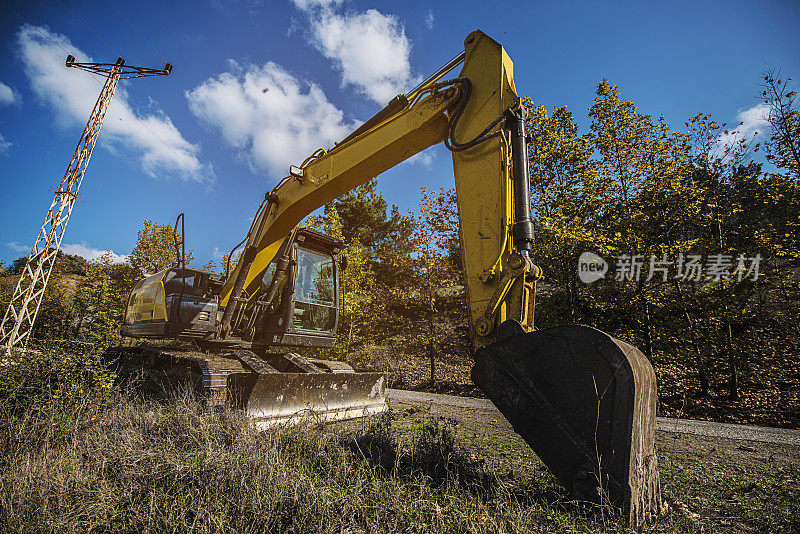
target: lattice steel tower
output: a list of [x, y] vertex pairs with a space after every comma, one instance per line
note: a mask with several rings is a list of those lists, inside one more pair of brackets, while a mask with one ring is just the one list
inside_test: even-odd
[[12, 348], [27, 345], [60, 245], [93, 149], [119, 79], [163, 75], [167, 75], [173, 70], [169, 62], [160, 70], [126, 65], [121, 57], [113, 64], [76, 62], [73, 56], [67, 55], [66, 66], [80, 69], [106, 77], [105, 82], [65, 173], [58, 187], [19, 280], [0, 327], [0, 349], [10, 356]]

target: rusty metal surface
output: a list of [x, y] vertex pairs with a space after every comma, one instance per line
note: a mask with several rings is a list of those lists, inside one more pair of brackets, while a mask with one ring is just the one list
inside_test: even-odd
[[513, 336], [478, 349], [472, 373], [473, 381], [481, 388], [564, 486], [579, 500], [598, 503], [604, 500], [623, 510], [633, 524], [638, 524], [659, 510], [660, 494], [655, 446], [656, 384], [652, 366], [638, 349], [591, 327], [576, 325], [569, 325]]
[[327, 421], [346, 419], [376, 414], [387, 410], [386, 387], [386, 375], [382, 373], [282, 373], [270, 375], [235, 374], [228, 377], [230, 389], [234, 395], [234, 405], [245, 410], [247, 414], [262, 426], [297, 422], [304, 419]]
[[335, 373], [351, 373], [355, 372], [352, 366], [344, 362], [338, 361], [325, 360], [317, 359], [310, 359], [310, 361], [328, 371]]
[[[178, 384], [191, 384], [208, 406], [227, 406], [245, 410], [258, 426], [267, 427], [282, 424], [294, 424], [305, 420], [328, 421], [351, 419], [381, 413], [388, 409], [386, 394], [387, 377], [385, 373], [355, 373], [348, 365], [320, 360], [307, 360], [296, 355], [289, 357], [298, 369], [307, 367], [315, 372], [280, 372], [250, 351], [240, 351], [225, 354], [210, 354], [178, 348], [138, 346], [134, 347], [116, 347], [108, 350], [105, 355], [106, 359], [115, 361], [118, 374], [135, 378], [141, 384], [152, 393], [159, 393]], [[253, 372], [263, 367], [266, 372]], [[272, 355], [275, 362], [278, 355]]]

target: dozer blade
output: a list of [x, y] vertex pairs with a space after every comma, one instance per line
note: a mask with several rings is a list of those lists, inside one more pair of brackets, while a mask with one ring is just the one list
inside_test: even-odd
[[471, 379], [481, 388], [561, 483], [579, 500], [599, 504], [610, 504], [622, 511], [630, 523], [638, 524], [658, 513], [661, 505], [655, 444], [656, 380], [652, 365], [637, 348], [591, 327], [577, 325], [563, 326], [526, 333], [510, 321], [501, 325], [499, 340], [477, 350]]
[[387, 411], [386, 389], [387, 377], [385, 373], [357, 373], [348, 365], [342, 362], [308, 359], [295, 354], [273, 354], [263, 358], [248, 350], [238, 350], [221, 354], [210, 354], [187, 350], [181, 347], [154, 347], [144, 345], [133, 347], [113, 347], [104, 354], [119, 378], [133, 385], [148, 398], [168, 398], [168, 392], [190, 384], [209, 407], [227, 406], [243, 410], [260, 427], [297, 423], [307, 420], [322, 422], [357, 418]]
[[291, 424], [306, 420], [323, 422], [349, 419], [377, 414], [387, 410], [386, 389], [386, 375], [381, 373], [334, 372], [330, 373], [309, 373], [233, 374], [228, 376], [228, 390], [233, 396], [234, 405], [244, 410], [257, 426], [262, 428], [282, 424]]

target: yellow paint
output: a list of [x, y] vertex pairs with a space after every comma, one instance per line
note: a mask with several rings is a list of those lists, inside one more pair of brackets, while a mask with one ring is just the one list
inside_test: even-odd
[[[246, 276], [245, 291], [251, 297], [256, 294], [264, 272], [285, 238], [312, 211], [432, 145], [443, 141], [449, 133], [449, 113], [458, 102], [459, 90], [454, 86], [432, 92], [350, 140], [327, 151], [318, 151], [306, 162], [302, 179], [288, 177], [274, 192], [279, 201], [260, 213], [249, 232], [247, 245], [256, 247], [257, 255]], [[461, 240], [472, 324], [482, 316], [508, 269], [504, 262], [511, 253], [512, 196], [510, 147], [505, 137], [495, 137], [468, 150], [452, 153], [461, 227]], [[471, 96], [455, 132], [456, 141], [463, 142], [472, 139], [504, 111], [521, 105], [513, 83], [513, 64], [501, 45], [480, 31], [475, 31], [465, 39], [465, 59], [460, 75], [469, 78], [472, 84]], [[526, 324], [530, 285], [516, 278], [512, 285], [500, 293], [502, 300], [497, 307], [496, 320], [512, 318]], [[135, 311], [143, 315], [151, 309], [153, 318], [164, 315], [162, 279], [164, 272], [147, 279], [141, 288], [141, 300], [136, 300]], [[242, 265], [237, 264], [220, 296], [220, 305], [227, 305], [233, 284]], [[476, 348], [491, 339], [472, 335]]]
[[163, 280], [170, 269], [166, 269], [155, 274], [141, 281], [131, 293], [126, 310], [125, 319], [125, 324], [131, 324], [140, 322], [160, 320], [165, 321], [167, 317], [165, 297], [165, 292]]
[[[259, 251], [246, 279], [245, 289], [249, 296], [254, 293], [264, 271], [284, 239], [295, 226], [308, 214], [371, 178], [407, 159], [430, 146], [443, 141], [448, 129], [448, 121], [445, 111], [453, 106], [456, 100], [453, 92], [443, 92], [424, 99], [412, 107], [408, 107], [356, 138], [331, 150], [308, 165], [303, 180], [290, 179], [277, 189], [278, 204], [262, 216], [249, 242], [254, 244]], [[226, 305], [240, 265], [238, 263], [221, 295], [221, 304]]]
[[[496, 267], [496, 273], [488, 283], [481, 282], [480, 277], [484, 270], [496, 265], [496, 259], [511, 252], [511, 240], [506, 237], [511, 228], [511, 194], [510, 153], [505, 152], [502, 138], [497, 137], [462, 152], [452, 152], [461, 231], [462, 254], [470, 306], [470, 315], [473, 321], [482, 315], [504, 274], [502, 262]], [[465, 39], [466, 58], [460, 75], [472, 80], [472, 95], [455, 131], [456, 141], [463, 142], [472, 139], [507, 108], [519, 105], [519, 98], [513, 85], [513, 64], [501, 45], [483, 33], [476, 30]], [[498, 319], [502, 321], [509, 317], [508, 298], [499, 308]], [[476, 348], [485, 342], [472, 337]]]

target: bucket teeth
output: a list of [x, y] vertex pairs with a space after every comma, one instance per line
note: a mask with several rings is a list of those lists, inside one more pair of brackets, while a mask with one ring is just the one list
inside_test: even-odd
[[660, 492], [655, 444], [656, 380], [652, 366], [638, 349], [596, 329], [580, 325], [568, 325], [511, 336], [481, 348], [476, 353], [471, 379], [482, 389], [557, 478], [578, 500], [599, 504], [610, 504], [624, 512], [631, 524], [638, 524], [657, 514], [660, 507]]

